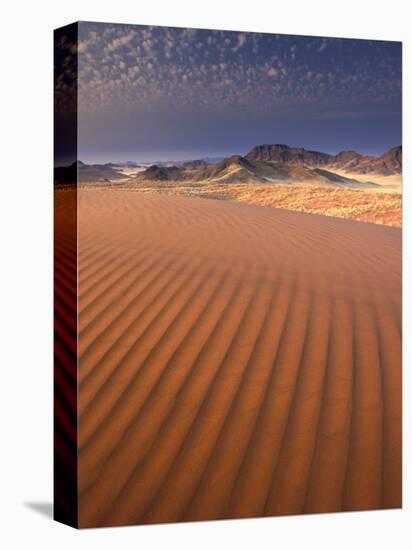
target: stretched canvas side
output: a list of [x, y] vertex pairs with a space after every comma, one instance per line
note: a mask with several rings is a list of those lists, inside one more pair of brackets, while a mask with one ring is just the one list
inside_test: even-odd
[[59, 29], [54, 32], [54, 519], [77, 528], [78, 523], [77, 466], [77, 259], [77, 41], [78, 27], [76, 23]]

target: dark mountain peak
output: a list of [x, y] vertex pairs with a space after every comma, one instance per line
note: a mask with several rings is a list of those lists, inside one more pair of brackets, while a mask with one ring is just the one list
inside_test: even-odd
[[184, 168], [189, 169], [196, 169], [201, 168], [207, 165], [207, 164], [206, 160], [200, 159], [195, 159], [197, 160], [187, 161], [182, 164], [183, 169]]
[[362, 155], [353, 151], [343, 151], [334, 157], [333, 166], [338, 169], [348, 172], [363, 174], [373, 174], [381, 176], [388, 176], [402, 173], [402, 147], [398, 146], [392, 148], [379, 157], [368, 155]]
[[285, 164], [299, 166], [316, 166], [328, 164], [331, 160], [332, 156], [328, 154], [320, 152], [307, 150], [301, 147], [290, 147], [284, 144], [264, 144], [254, 147], [246, 156], [246, 160], [272, 162], [280, 164]]
[[154, 164], [138, 174], [138, 179], [149, 180], [157, 180], [162, 181], [171, 180], [179, 178], [183, 174], [181, 168], [173, 165], [171, 166], [161, 166]]
[[375, 164], [376, 168], [384, 175], [390, 175], [400, 173], [402, 172], [402, 146], [397, 146], [392, 148], [382, 155], [376, 159]]
[[209, 166], [209, 171], [217, 173], [217, 172], [232, 168], [240, 168], [248, 170], [253, 170], [254, 167], [250, 160], [246, 158], [239, 155], [233, 155], [220, 161], [215, 164]]
[[252, 176], [254, 167], [252, 162], [239, 155], [233, 155], [213, 164], [209, 164], [196, 170], [195, 174], [190, 175], [191, 179], [195, 177], [196, 181], [217, 180], [230, 182], [232, 179], [238, 181], [241, 179]]
[[356, 151], [354, 150], [344, 150], [335, 155], [335, 160], [340, 161], [348, 161], [352, 160], [356, 158], [360, 158], [362, 155]]
[[281, 144], [277, 143], [279, 144], [263, 144], [255, 146], [254, 149], [261, 150], [271, 149], [274, 150], [278, 149], [279, 150], [288, 150], [294, 148], [285, 144]]
[[154, 164], [147, 168], [143, 173], [145, 177], [162, 180], [168, 179], [168, 176], [166, 168], [158, 166], [159, 165]]
[[378, 158], [382, 159], [393, 159], [402, 162], [402, 146], [400, 145], [394, 147], [390, 149], [385, 153]]
[[[270, 156], [274, 154], [278, 154], [289, 151], [293, 148], [285, 144], [261, 144], [256, 146], [244, 156], [247, 158], [254, 157], [259, 157]], [[259, 159], [263, 161], [263, 158]]]
[[237, 165], [244, 167], [250, 167], [251, 165], [249, 161], [246, 158], [239, 155], [233, 155], [229, 157], [228, 157], [222, 161], [220, 161], [228, 165], [234, 164]]

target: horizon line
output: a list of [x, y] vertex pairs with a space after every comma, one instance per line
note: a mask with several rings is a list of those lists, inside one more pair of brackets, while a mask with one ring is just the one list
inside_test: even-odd
[[[254, 146], [244, 154], [240, 154], [235, 152], [200, 154], [196, 156], [179, 158], [173, 157], [156, 158], [152, 160], [137, 160], [118, 153], [112, 157], [107, 156], [104, 160], [90, 160], [91, 156], [85, 155], [76, 159], [68, 164], [58, 162], [54, 167], [60, 167], [69, 166], [76, 162], [82, 162], [89, 165], [98, 164], [102, 165], [111, 163], [114, 164], [118, 163], [121, 164], [129, 162], [140, 164], [149, 164], [154, 165], [158, 163], [187, 162], [192, 162], [197, 160], [214, 159], [220, 159], [227, 158], [231, 156], [246, 156], [253, 148], [268, 145], [276, 145], [285, 146], [291, 148], [298, 148], [317, 153], [329, 154], [333, 156], [345, 151], [354, 151], [364, 156], [370, 156], [379, 157], [395, 147], [402, 147], [402, 143], [386, 148], [381, 152], [361, 152], [360, 150], [351, 148], [343, 149], [336, 152], [331, 152], [313, 148], [308, 148], [301, 146], [289, 145], [282, 143], [268, 143], [260, 143]], [[116, 160], [115, 157], [123, 156], [123, 160]]]

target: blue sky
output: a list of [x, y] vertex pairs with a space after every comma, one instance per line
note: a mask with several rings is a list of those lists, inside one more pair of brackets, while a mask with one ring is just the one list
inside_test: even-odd
[[344, 149], [355, 149], [362, 153], [379, 154], [401, 142], [401, 44], [396, 42], [309, 37], [269, 34], [90, 23], [79, 23], [79, 158], [87, 162], [134, 160], [138, 161], [175, 160], [245, 153], [255, 145], [263, 143], [281, 143], [334, 153]]

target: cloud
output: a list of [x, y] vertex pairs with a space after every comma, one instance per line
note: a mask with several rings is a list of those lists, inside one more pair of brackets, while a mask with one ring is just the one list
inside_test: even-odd
[[237, 43], [232, 49], [233, 52], [235, 53], [245, 45], [247, 41], [247, 37], [246, 34], [242, 33], [239, 33], [237, 37]]
[[123, 46], [127, 45], [128, 43], [132, 41], [135, 36], [135, 31], [131, 31], [114, 39], [106, 46], [105, 50], [109, 52], [112, 52]]
[[[335, 98], [352, 102], [373, 97], [382, 102], [400, 97], [401, 79], [400, 57], [395, 57], [384, 42], [324, 39], [268, 34], [122, 25], [109, 25], [81, 23], [80, 27], [79, 54], [79, 100], [81, 109], [95, 111], [128, 110], [138, 113], [211, 108], [220, 110], [231, 109], [283, 112], [287, 104], [292, 109], [298, 104], [331, 101]], [[70, 46], [62, 45], [66, 50], [69, 58]]]
[[318, 52], [322, 52], [326, 50], [327, 46], [327, 43], [324, 39], [318, 49]]

